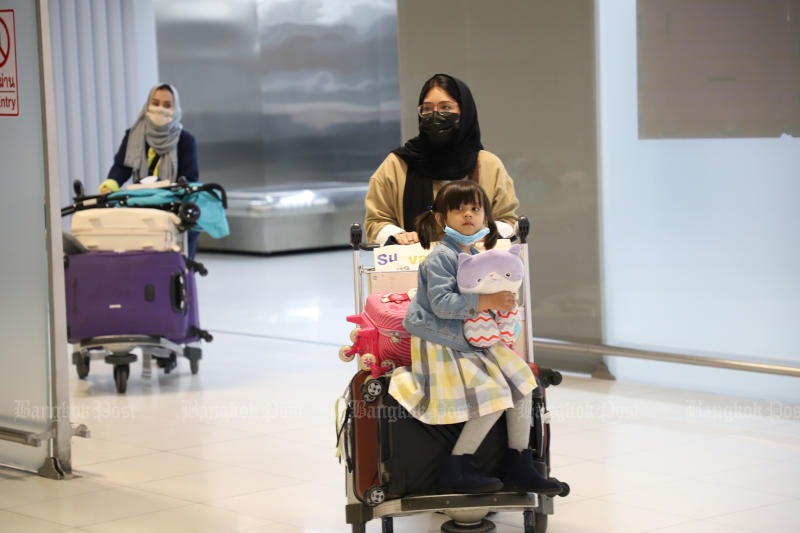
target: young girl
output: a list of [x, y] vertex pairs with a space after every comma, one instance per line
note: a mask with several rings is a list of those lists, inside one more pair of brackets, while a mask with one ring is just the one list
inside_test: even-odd
[[[531, 423], [531, 395], [537, 385], [529, 366], [516, 354], [501, 342], [482, 350], [469, 345], [463, 335], [463, 319], [474, 316], [482, 309], [511, 310], [516, 303], [514, 295], [508, 291], [485, 295], [459, 294], [456, 279], [459, 252], [478, 253], [472, 245], [483, 237], [486, 249], [494, 247], [498, 237], [496, 225], [486, 193], [474, 181], [460, 180], [447, 183], [437, 195], [432, 209], [417, 218], [417, 228], [421, 244], [427, 249], [432, 241], [441, 238], [441, 242], [419, 267], [417, 293], [410, 305], [403, 323], [412, 336], [412, 366], [395, 369], [388, 392], [416, 418], [428, 424], [448, 424], [466, 422], [450, 456], [441, 464], [440, 489], [444, 492], [475, 493], [496, 491], [502, 488], [552, 494], [561, 493], [561, 485], [538, 474], [533, 464], [532, 451], [528, 448]], [[483, 475], [471, 463], [472, 457], [491, 428], [505, 410], [507, 417], [509, 447], [504, 458], [500, 479]]]

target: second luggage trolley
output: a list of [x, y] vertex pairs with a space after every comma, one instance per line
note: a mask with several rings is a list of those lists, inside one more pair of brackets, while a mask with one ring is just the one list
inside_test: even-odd
[[[68, 337], [73, 346], [72, 358], [79, 378], [84, 379], [88, 376], [92, 359], [102, 359], [112, 366], [116, 392], [125, 393], [131, 364], [137, 361], [136, 348], [141, 349], [143, 359], [142, 376], [150, 377], [152, 361], [167, 374], [176, 367], [178, 357], [189, 359], [192, 374], [198, 373], [202, 350], [196, 342], [213, 340], [212, 335], [199, 327], [197, 292], [195, 274], [206, 275], [207, 271], [203, 265], [186, 257], [187, 232], [197, 224], [202, 212], [195, 203], [173, 198], [166, 203], [135, 204], [125, 191], [109, 195], [85, 196], [79, 180], [74, 185], [74, 203], [62, 209], [62, 216], [80, 213], [80, 220], [73, 219], [73, 235], [64, 235]], [[224, 189], [216, 184], [194, 185], [182, 180], [175, 184], [153, 188], [154, 193], [167, 197], [206, 193], [210, 194], [225, 208], [226, 198]]]
[[[394, 296], [417, 287], [416, 269], [379, 270], [361, 264], [360, 251], [379, 247], [363, 244], [361, 225], [353, 224], [350, 235], [353, 257], [355, 312], [348, 320], [358, 325], [349, 336], [353, 344], [342, 348], [338, 354], [343, 361], [358, 360], [359, 369], [343, 395], [346, 407], [343, 413], [337, 408], [337, 441], [340, 457], [346, 464], [346, 522], [352, 525], [352, 533], [365, 533], [368, 520], [381, 518], [383, 533], [393, 533], [393, 518], [423, 512], [442, 512], [451, 518], [440, 527], [443, 533], [489, 533], [495, 531], [495, 525], [485, 517], [491, 512], [521, 511], [525, 533], [545, 533], [549, 515], [554, 513], [553, 497], [527, 492], [502, 492], [479, 494], [438, 494], [438, 466], [443, 456], [450, 453], [463, 424], [430, 426], [416, 420], [387, 393], [392, 370], [396, 364], [409, 364], [385, 355], [387, 346], [406, 342], [409, 334], [390, 324], [369, 324], [363, 313], [365, 302], [372, 295], [390, 293], [383, 301], [400, 302], [403, 298]], [[542, 475], [550, 477], [550, 416], [546, 406], [545, 387], [561, 383], [561, 374], [551, 369], [539, 368], [533, 362], [533, 341], [527, 240], [529, 221], [522, 216], [517, 224], [525, 275], [520, 292], [525, 313], [521, 331], [514, 348], [528, 361], [540, 386], [534, 392], [531, 443], [537, 468]], [[474, 456], [475, 467], [487, 474], [495, 473], [507, 443], [505, 417], [501, 417]], [[402, 311], [393, 310], [389, 322], [396, 322]], [[563, 497], [569, 493], [569, 485], [561, 481]], [[365, 277], [368, 289], [364, 298]]]

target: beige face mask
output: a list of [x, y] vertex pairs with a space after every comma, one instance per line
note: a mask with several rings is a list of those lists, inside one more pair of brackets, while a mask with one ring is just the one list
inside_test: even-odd
[[163, 126], [168, 124], [171, 122], [173, 115], [173, 110], [162, 107], [152, 105], [148, 107], [147, 117], [154, 126]]

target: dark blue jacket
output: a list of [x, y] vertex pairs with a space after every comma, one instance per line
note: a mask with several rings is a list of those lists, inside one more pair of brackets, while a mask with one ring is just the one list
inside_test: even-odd
[[[198, 164], [198, 156], [197, 145], [194, 137], [187, 130], [182, 130], [177, 145], [177, 155], [178, 165], [176, 177], [184, 176], [188, 181], [193, 182], [199, 181]], [[130, 178], [132, 172], [131, 168], [124, 165], [125, 156], [130, 128], [126, 132], [116, 155], [115, 154], [114, 162], [108, 174], [107, 179], [114, 179], [120, 186]], [[146, 144], [145, 151], [150, 148]]]

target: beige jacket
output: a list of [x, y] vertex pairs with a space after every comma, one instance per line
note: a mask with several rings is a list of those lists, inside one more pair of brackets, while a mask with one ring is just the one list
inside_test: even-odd
[[[383, 244], [389, 236], [404, 232], [403, 207], [403, 195], [407, 173], [407, 165], [405, 161], [391, 152], [371, 177], [368, 191], [365, 202], [366, 210], [365, 226], [368, 242]], [[498, 230], [504, 237], [517, 220], [516, 210], [520, 204], [515, 194], [514, 185], [503, 164], [497, 156], [487, 151], [480, 151], [478, 157], [478, 182], [486, 192], [492, 205], [493, 215], [498, 224]], [[433, 180], [434, 197], [447, 181]]]

